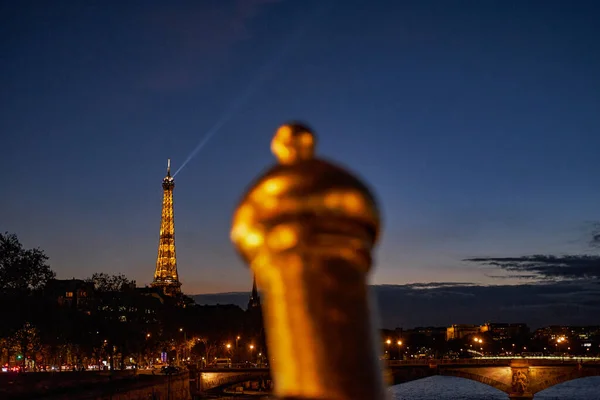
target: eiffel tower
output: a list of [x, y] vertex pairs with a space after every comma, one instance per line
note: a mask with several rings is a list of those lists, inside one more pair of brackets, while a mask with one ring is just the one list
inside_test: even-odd
[[167, 176], [162, 180], [163, 194], [162, 211], [157, 259], [154, 280], [150, 286], [161, 289], [165, 295], [175, 296], [181, 293], [181, 284], [178, 278], [174, 231], [173, 191], [175, 185], [174, 180], [170, 173], [170, 158], [167, 164]]

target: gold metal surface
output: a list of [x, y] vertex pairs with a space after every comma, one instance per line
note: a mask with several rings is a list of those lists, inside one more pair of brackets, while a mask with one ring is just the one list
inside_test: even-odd
[[170, 173], [170, 160], [168, 160], [167, 174], [162, 183], [163, 191], [163, 196], [161, 220], [158, 250], [155, 273], [152, 286], [161, 288], [167, 294], [172, 295], [180, 293], [180, 283], [178, 278], [175, 242], [173, 200], [174, 180]]
[[355, 177], [337, 165], [314, 157], [316, 138], [306, 126], [295, 123], [282, 126], [276, 133], [271, 148], [279, 162], [258, 179], [246, 193], [234, 214], [230, 238], [255, 274], [259, 288], [264, 292], [264, 313], [271, 367], [277, 396], [307, 399], [384, 399], [385, 393], [371, 317], [369, 293], [366, 278], [371, 266], [371, 253], [380, 228], [380, 218], [376, 201], [367, 187]]

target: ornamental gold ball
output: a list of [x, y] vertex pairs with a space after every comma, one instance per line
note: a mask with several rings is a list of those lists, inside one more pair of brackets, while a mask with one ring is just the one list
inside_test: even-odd
[[370, 190], [356, 177], [333, 163], [314, 157], [316, 138], [313, 132], [303, 124], [291, 123], [281, 126], [276, 132], [271, 144], [271, 149], [279, 162], [257, 179], [243, 197], [234, 214], [231, 232], [231, 239], [246, 262], [252, 264], [263, 249], [272, 252], [286, 251], [298, 246], [338, 246], [343, 249], [365, 253], [369, 257], [372, 248], [376, 241], [380, 227], [380, 216], [376, 201]]

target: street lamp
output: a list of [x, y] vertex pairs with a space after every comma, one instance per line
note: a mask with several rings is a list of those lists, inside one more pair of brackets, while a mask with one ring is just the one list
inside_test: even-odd
[[390, 357], [389, 351], [390, 349], [390, 344], [392, 343], [391, 339], [388, 339], [384, 342], [386, 343], [386, 347], [385, 354], [387, 354], [387, 358], [389, 361]]
[[402, 340], [398, 340], [397, 342], [398, 348], [399, 346], [398, 351], [398, 359], [401, 360], [403, 358], [401, 354], [401, 349], [400, 349], [403, 343]]
[[560, 346], [559, 345], [567, 341], [566, 337], [562, 336], [556, 339], [556, 344], [557, 350], [561, 352], [562, 354], [563, 360], [564, 358], [564, 350], [561, 350]]
[[231, 349], [232, 345], [230, 343], [226, 343], [225, 346], [227, 350], [227, 357], [229, 360], [230, 363], [231, 361]]
[[238, 347], [239, 349], [238, 343], [242, 336], [238, 335], [235, 340], [235, 347], [233, 357], [234, 355], [235, 362], [239, 362]]
[[183, 341], [184, 339], [183, 346], [183, 352], [182, 359], [185, 360], [186, 354], [187, 341], [187, 337], [186, 333], [183, 328], [179, 328], [179, 332], [183, 332]]
[[249, 345], [250, 353], [250, 361], [252, 364], [253, 360], [253, 355], [254, 345], [252, 344]]

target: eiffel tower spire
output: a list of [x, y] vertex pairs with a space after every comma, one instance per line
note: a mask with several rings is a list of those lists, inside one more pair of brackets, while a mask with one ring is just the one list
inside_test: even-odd
[[166, 295], [175, 295], [181, 293], [180, 284], [178, 277], [175, 246], [174, 227], [173, 198], [174, 180], [170, 173], [170, 158], [167, 164], [167, 173], [162, 182], [163, 192], [162, 212], [160, 230], [157, 261], [152, 287], [160, 288]]

